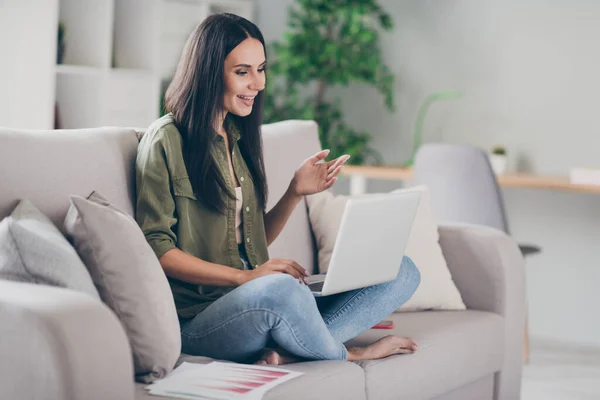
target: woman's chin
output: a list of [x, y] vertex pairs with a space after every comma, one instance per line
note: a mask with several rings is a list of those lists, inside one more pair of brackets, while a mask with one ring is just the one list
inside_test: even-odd
[[238, 109], [233, 112], [232, 113], [240, 117], [245, 117], [251, 114], [252, 110], [251, 106], [250, 108]]

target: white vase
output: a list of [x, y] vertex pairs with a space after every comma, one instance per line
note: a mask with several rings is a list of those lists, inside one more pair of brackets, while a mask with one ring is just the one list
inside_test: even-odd
[[570, 182], [574, 184], [591, 185], [600, 185], [600, 168], [592, 168], [572, 167], [569, 172]]
[[490, 154], [489, 153], [489, 157], [491, 165], [493, 170], [496, 175], [500, 175], [504, 174], [507, 168], [507, 164], [508, 160], [506, 155]]

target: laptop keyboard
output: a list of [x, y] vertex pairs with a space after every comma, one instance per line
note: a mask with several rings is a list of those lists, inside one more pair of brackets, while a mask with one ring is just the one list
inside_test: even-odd
[[309, 289], [314, 292], [321, 292], [324, 284], [324, 281], [319, 282], [313, 283], [308, 285]]

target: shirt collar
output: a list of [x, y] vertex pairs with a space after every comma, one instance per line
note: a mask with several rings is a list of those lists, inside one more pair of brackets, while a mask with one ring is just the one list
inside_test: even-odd
[[[235, 142], [239, 141], [241, 137], [241, 132], [240, 134], [239, 128], [233, 119], [228, 114], [225, 119], [224, 121], [225, 129], [231, 136]], [[214, 138], [218, 140], [223, 138], [222, 137], [222, 136], [215, 132], [215, 136]]]

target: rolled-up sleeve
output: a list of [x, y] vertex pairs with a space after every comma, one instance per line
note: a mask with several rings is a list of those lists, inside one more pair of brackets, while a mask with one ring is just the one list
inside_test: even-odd
[[136, 220], [157, 257], [160, 257], [168, 251], [176, 247], [177, 239], [174, 229], [177, 222], [174, 199], [172, 194], [171, 181], [166, 157], [165, 144], [160, 138], [159, 132], [147, 132], [139, 144], [136, 161]]

